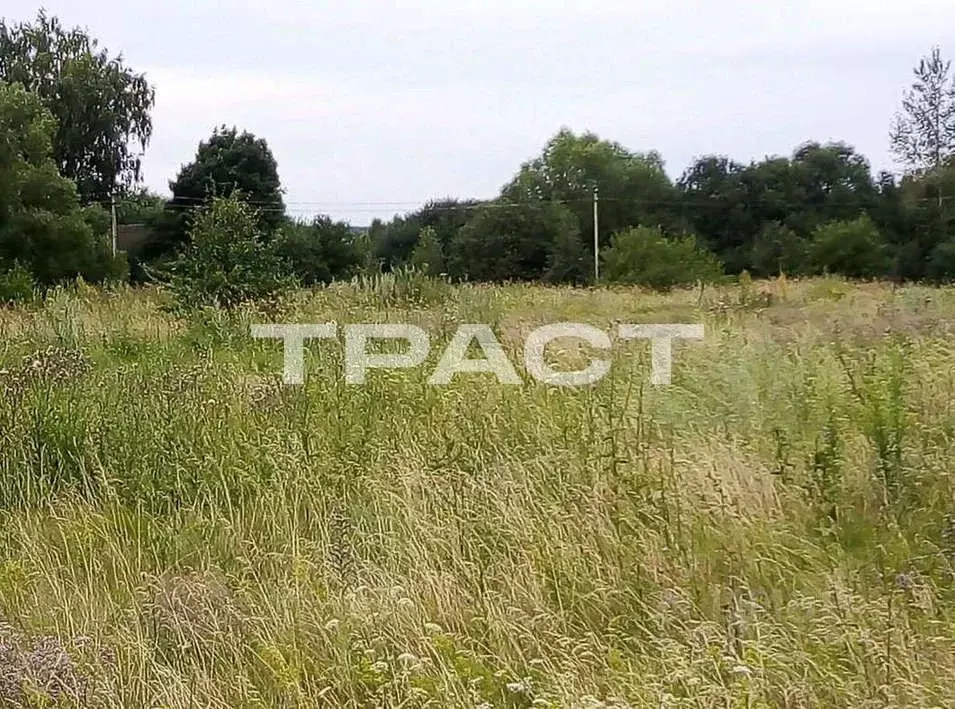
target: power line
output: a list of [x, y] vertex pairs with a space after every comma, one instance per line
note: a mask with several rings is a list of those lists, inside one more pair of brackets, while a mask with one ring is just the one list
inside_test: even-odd
[[[453, 203], [444, 203], [450, 200], [384, 201], [290, 201], [242, 200], [262, 212], [297, 213], [314, 213], [322, 208], [329, 209], [343, 208], [353, 212], [379, 213], [382, 207], [406, 207], [408, 212], [423, 210], [431, 212], [456, 212], [483, 209], [506, 209], [526, 207], [532, 205], [556, 204], [567, 206], [591, 206], [593, 201], [593, 197], [577, 199], [545, 199], [533, 198], [521, 201], [505, 201], [499, 198]], [[719, 197], [701, 199], [683, 197], [669, 198], [612, 197], [601, 194], [600, 203], [605, 203], [652, 207], [710, 208], [728, 206], [730, 201]], [[165, 199], [164, 208], [187, 211], [203, 208], [210, 199], [181, 196]], [[943, 202], [955, 199], [955, 194], [940, 197], [908, 198], [901, 201], [910, 204], [918, 204]], [[136, 204], [135, 197], [117, 201], [117, 208], [126, 204]], [[94, 202], [107, 208], [112, 207], [109, 200]], [[744, 208], [748, 206], [747, 200], [741, 200]]]

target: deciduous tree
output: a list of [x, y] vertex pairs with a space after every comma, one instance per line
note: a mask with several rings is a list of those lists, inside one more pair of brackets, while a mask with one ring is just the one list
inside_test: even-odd
[[593, 193], [596, 186], [599, 200], [599, 240], [602, 245], [608, 244], [611, 234], [621, 229], [639, 224], [673, 229], [680, 225], [677, 204], [679, 195], [666, 174], [661, 156], [653, 151], [642, 153], [634, 152], [615, 142], [603, 140], [590, 131], [577, 135], [566, 128], [559, 131], [547, 144], [539, 156], [522, 164], [517, 175], [502, 189], [501, 198], [510, 202], [561, 201], [575, 217], [580, 234], [593, 234]]
[[928, 56], [922, 58], [912, 72], [915, 77], [910, 89], [904, 95], [901, 110], [897, 114], [890, 132], [890, 144], [893, 155], [911, 171], [923, 173], [929, 170], [938, 170], [947, 158], [955, 154], [955, 85], [950, 70], [951, 62], [943, 59], [939, 48], [935, 47]]
[[445, 259], [443, 250], [436, 231], [432, 226], [422, 228], [410, 261], [415, 268], [431, 276], [438, 276], [445, 272]]
[[152, 259], [175, 252], [186, 241], [193, 213], [209, 203], [216, 196], [227, 196], [241, 200], [254, 207], [257, 229], [262, 238], [270, 238], [284, 221], [284, 204], [276, 160], [264, 139], [258, 138], [246, 131], [240, 132], [234, 127], [220, 126], [214, 130], [210, 138], [199, 143], [195, 160], [182, 167], [176, 178], [169, 185], [173, 196], [166, 206], [165, 214], [156, 229], [156, 240], [144, 253], [145, 258]]
[[81, 276], [94, 283], [120, 274], [119, 261], [111, 258], [103, 231], [94, 230], [93, 225], [100, 221], [95, 214], [81, 208], [75, 184], [58, 173], [52, 154], [52, 142], [56, 121], [37, 96], [19, 85], [0, 82], [0, 270], [11, 269], [16, 263], [28, 269], [39, 284], [47, 285]]
[[676, 286], [718, 280], [722, 274], [722, 268], [715, 256], [699, 244], [694, 236], [687, 234], [669, 238], [658, 229], [646, 227], [634, 227], [614, 234], [609, 247], [603, 251], [604, 276], [608, 281], [626, 284], [643, 286], [656, 290], [667, 291]]
[[268, 302], [274, 300], [293, 284], [286, 264], [280, 256], [275, 242], [264, 240], [259, 229], [259, 218], [254, 209], [235, 195], [215, 197], [199, 211], [191, 227], [188, 247], [178, 257], [173, 266], [172, 287], [181, 308], [212, 307], [233, 308], [243, 303], [257, 301]]
[[314, 218], [310, 223], [290, 222], [282, 227], [281, 234], [277, 239], [278, 252], [288, 263], [299, 282], [304, 285], [327, 283], [337, 279], [347, 279], [356, 273], [362, 264], [362, 255], [358, 244], [347, 223], [335, 221], [324, 214]]
[[112, 56], [81, 28], [65, 29], [56, 18], [40, 11], [32, 23], [8, 24], [0, 17], [0, 81], [20, 83], [37, 95], [56, 120], [52, 142], [52, 154], [59, 172], [75, 182], [82, 202], [106, 201], [114, 189], [127, 190], [140, 180], [141, 155], [152, 136], [151, 110], [155, 99], [154, 90], [145, 77], [126, 66], [121, 56]]
[[453, 239], [449, 253], [449, 268], [451, 275], [479, 281], [528, 280], [542, 279], [547, 271], [554, 245], [580, 231], [572, 211], [557, 203], [538, 201], [518, 205], [499, 202], [488, 203], [477, 209], [471, 219], [461, 228]]

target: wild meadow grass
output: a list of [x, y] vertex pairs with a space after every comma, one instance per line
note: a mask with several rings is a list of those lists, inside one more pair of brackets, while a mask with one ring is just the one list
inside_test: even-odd
[[[0, 311], [0, 701], [16, 706], [171, 707], [955, 707], [955, 348], [952, 341], [955, 290], [817, 280], [760, 282], [659, 295], [628, 289], [452, 286], [438, 282], [377, 278], [296, 295], [280, 312], [173, 316], [161, 291], [62, 289], [35, 306]], [[610, 331], [615, 323], [703, 323], [704, 341], [675, 342], [672, 385], [650, 387], [649, 343], [614, 341], [612, 373], [592, 388], [562, 389], [535, 383], [506, 387], [487, 374], [460, 375], [447, 387], [426, 381], [459, 323], [489, 323], [521, 373], [523, 337], [538, 325], [582, 321]], [[411, 322], [431, 333], [433, 350], [425, 367], [372, 373], [363, 386], [347, 385], [342, 376], [342, 341], [316, 341], [307, 348], [305, 386], [283, 386], [281, 342], [251, 339], [252, 322]], [[567, 366], [583, 366], [594, 352], [563, 340], [552, 345], [548, 357]]]

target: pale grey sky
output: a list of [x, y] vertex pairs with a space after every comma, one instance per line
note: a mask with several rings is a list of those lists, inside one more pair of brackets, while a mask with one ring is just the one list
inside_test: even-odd
[[[753, 0], [596, 0], [470, 1], [412, 0], [403, 2], [276, 0], [265, 2], [174, 0], [147, 3], [112, 0], [46, 0], [44, 7], [68, 25], [83, 25], [113, 53], [121, 51], [130, 66], [146, 73], [157, 89], [153, 137], [145, 159], [145, 183], [160, 192], [217, 124], [234, 125], [266, 138], [276, 157], [291, 213], [323, 212], [359, 224], [409, 210], [436, 196], [489, 198], [561, 127], [592, 131], [636, 150], [658, 149], [674, 179], [698, 156], [720, 152], [743, 162], [770, 154], [787, 154], [803, 140], [844, 140], [863, 152], [876, 170], [893, 168], [887, 149], [887, 130], [917, 60], [937, 43], [948, 57], [955, 55], [955, 4], [950, 0], [912, 0], [884, 3], [871, 0], [815, 0], [760, 2]], [[19, 0], [6, 0], [0, 14], [9, 20], [31, 19], [39, 6]]]

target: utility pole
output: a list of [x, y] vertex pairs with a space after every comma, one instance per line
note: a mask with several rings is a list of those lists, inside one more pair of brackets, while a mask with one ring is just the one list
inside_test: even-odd
[[594, 243], [594, 265], [595, 285], [599, 280], [599, 265], [598, 210], [598, 189], [595, 185], [593, 193], [593, 213], [594, 231], [593, 235]]
[[112, 253], [114, 257], [117, 255], [117, 245], [118, 235], [116, 207], [116, 194], [114, 190], [111, 194], [111, 224], [112, 246]]

